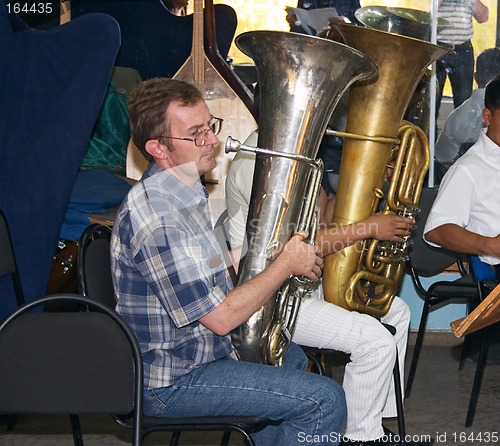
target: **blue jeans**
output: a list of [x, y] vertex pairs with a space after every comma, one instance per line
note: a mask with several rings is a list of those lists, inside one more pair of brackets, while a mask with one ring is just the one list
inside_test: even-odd
[[144, 413], [149, 416], [170, 417], [223, 416], [259, 416], [268, 418], [276, 421], [275, 425], [269, 426], [254, 435], [255, 443], [262, 446], [281, 445], [337, 445], [343, 432], [346, 421], [346, 406], [344, 393], [342, 387], [330, 378], [304, 371], [307, 360], [301, 349], [292, 343], [287, 352], [283, 367], [276, 367], [229, 359], [218, 360], [204, 365], [188, 374], [182, 382], [168, 387], [145, 391], [144, 400]]
[[447, 77], [449, 77], [453, 96], [454, 108], [458, 107], [467, 99], [471, 96], [473, 87], [474, 59], [474, 52], [471, 42], [467, 41], [455, 49], [455, 54], [447, 55], [436, 61], [436, 75], [439, 85], [439, 90], [437, 91], [436, 108], [436, 118], [438, 115], [444, 86]]

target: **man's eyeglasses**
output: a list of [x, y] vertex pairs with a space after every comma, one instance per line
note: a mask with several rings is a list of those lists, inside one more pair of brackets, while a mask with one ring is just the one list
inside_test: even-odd
[[194, 142], [197, 147], [201, 147], [204, 146], [207, 139], [210, 131], [217, 135], [219, 134], [222, 128], [223, 119], [219, 118], [213, 117], [209, 124], [209, 128], [200, 130], [193, 138], [187, 137], [159, 136], [154, 139], [168, 138], [169, 139], [182, 140]]

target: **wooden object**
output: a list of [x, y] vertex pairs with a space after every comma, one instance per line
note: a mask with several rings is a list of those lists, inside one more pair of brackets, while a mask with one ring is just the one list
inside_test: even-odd
[[461, 337], [479, 330], [500, 321], [500, 283], [468, 316], [461, 318], [450, 323], [453, 332], [456, 337]]
[[[205, 1], [205, 22], [203, 10], [203, 0], [194, 0], [193, 38], [191, 55], [179, 70], [173, 77], [182, 80], [196, 84], [202, 92], [212, 114], [224, 120], [221, 132], [218, 136], [221, 143], [218, 148], [216, 157], [217, 167], [205, 175], [207, 186], [212, 199], [219, 199], [222, 203], [225, 196], [225, 180], [229, 166], [234, 154], [225, 154], [223, 146], [228, 136], [244, 141], [257, 126], [255, 117], [256, 113], [251, 95], [243, 84], [227, 64], [218, 51], [215, 36], [215, 23], [213, 11], [213, 2], [209, 0]], [[212, 209], [215, 218], [224, 209]], [[204, 46], [205, 36], [207, 40], [206, 51]]]
[[60, 3], [60, 25], [62, 25], [71, 21], [71, 1], [69, 0], [61, 0]]

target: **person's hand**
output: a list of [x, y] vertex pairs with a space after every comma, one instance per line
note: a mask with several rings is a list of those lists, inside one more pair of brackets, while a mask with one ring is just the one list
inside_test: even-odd
[[286, 18], [286, 20], [291, 28], [293, 28], [296, 24], [297, 18], [295, 14], [287, 11]]
[[304, 276], [313, 281], [317, 281], [321, 277], [323, 265], [323, 260], [321, 256], [320, 249], [315, 245], [304, 242], [307, 234], [302, 233], [298, 233], [291, 238], [286, 244], [276, 261], [284, 262], [290, 271], [290, 275]]
[[415, 222], [413, 219], [402, 217], [396, 215], [382, 214], [374, 214], [365, 220], [370, 237], [379, 240], [384, 240], [397, 242], [401, 242], [403, 237], [409, 236]]

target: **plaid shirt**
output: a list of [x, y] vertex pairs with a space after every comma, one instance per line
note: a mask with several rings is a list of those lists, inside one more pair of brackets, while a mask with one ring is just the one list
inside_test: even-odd
[[199, 182], [192, 188], [187, 187], [174, 176], [154, 163], [150, 164], [142, 179], [133, 187], [120, 207], [114, 224], [111, 245], [111, 262], [114, 286], [118, 301], [117, 310], [126, 320], [134, 331], [142, 350], [144, 366], [144, 382], [147, 389], [170, 386], [194, 369], [205, 363], [231, 355], [233, 348], [229, 336], [218, 336], [200, 323], [200, 319], [218, 306], [232, 287], [210, 220], [207, 191]]

